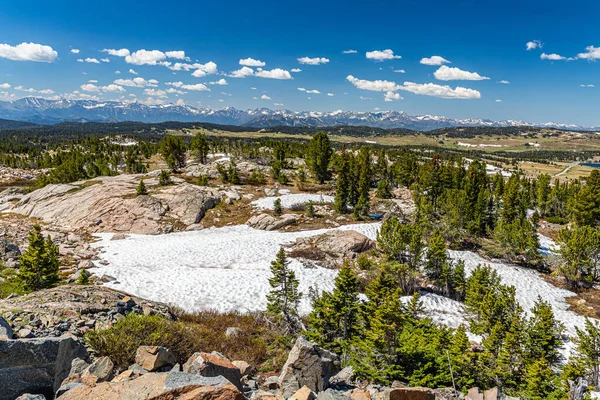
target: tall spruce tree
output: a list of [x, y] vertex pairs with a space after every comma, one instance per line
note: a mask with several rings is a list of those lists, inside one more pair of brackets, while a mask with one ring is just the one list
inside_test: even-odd
[[316, 180], [322, 184], [329, 178], [329, 170], [328, 170], [330, 161], [333, 154], [329, 138], [325, 132], [318, 132], [313, 136], [308, 145], [306, 156], [306, 162]]
[[175, 171], [180, 168], [185, 166], [185, 157], [186, 147], [184, 142], [182, 138], [178, 136], [168, 135], [159, 143], [159, 151], [162, 157], [165, 161], [170, 170]]
[[272, 289], [267, 296], [267, 313], [274, 317], [278, 322], [282, 322], [286, 330], [295, 333], [302, 329], [302, 324], [298, 314], [298, 306], [302, 296], [298, 289], [299, 283], [295, 275], [294, 271], [289, 268], [289, 262], [283, 248], [280, 248], [275, 259], [271, 264], [271, 272], [274, 276], [268, 280]]
[[334, 203], [334, 210], [339, 213], [343, 214], [347, 213], [350, 187], [350, 158], [345, 146], [344, 145], [338, 160], [338, 165], [336, 185], [336, 191]]
[[371, 155], [369, 147], [363, 146], [360, 150], [357, 160], [359, 174], [358, 177], [358, 197], [357, 202], [353, 209], [354, 216], [358, 218], [362, 217], [368, 214], [370, 209], [370, 199], [369, 192], [372, 173], [371, 159]]
[[192, 140], [190, 147], [195, 153], [196, 157], [201, 164], [206, 164], [208, 159], [208, 155], [210, 148], [209, 144], [206, 138], [205, 134], [198, 132]]
[[59, 280], [59, 259], [58, 261], [59, 251], [49, 235], [45, 240], [41, 233], [41, 227], [35, 224], [29, 233], [28, 239], [29, 243], [27, 250], [22, 254], [20, 258], [19, 277], [25, 290], [29, 291], [33, 291], [51, 287], [55, 285]]

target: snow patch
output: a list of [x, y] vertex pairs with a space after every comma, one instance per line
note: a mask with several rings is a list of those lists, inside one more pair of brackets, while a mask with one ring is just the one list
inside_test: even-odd
[[270, 196], [255, 200], [250, 204], [259, 209], [265, 209], [274, 210], [274, 202], [276, 199], [280, 199], [282, 207], [286, 209], [294, 208], [292, 207], [305, 204], [311, 201], [314, 203], [330, 203], [334, 202], [334, 197], [329, 195], [309, 194], [302, 193], [298, 194], [286, 194], [279, 196]]

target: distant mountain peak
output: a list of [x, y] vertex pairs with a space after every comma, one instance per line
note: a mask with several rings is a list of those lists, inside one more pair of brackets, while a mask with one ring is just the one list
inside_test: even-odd
[[174, 104], [148, 105], [137, 102], [125, 103], [114, 101], [74, 100], [63, 99], [51, 100], [34, 97], [26, 97], [18, 100], [7, 102], [0, 102], [0, 118], [21, 121], [48, 124], [53, 123], [79, 121], [105, 122], [126, 121], [136, 121], [153, 123], [169, 121], [192, 122], [203, 122], [227, 125], [235, 125], [256, 128], [283, 126], [310, 127], [340, 126], [344, 125], [383, 128], [402, 128], [420, 131], [454, 127], [504, 127], [525, 126], [574, 130], [598, 130], [594, 128], [587, 128], [573, 124], [563, 124], [551, 122], [543, 123], [532, 123], [516, 120], [493, 121], [486, 119], [469, 118], [465, 119], [454, 119], [441, 116], [427, 115], [411, 116], [402, 111], [380, 110], [372, 112], [364, 111], [348, 111], [338, 110], [330, 112], [316, 111], [293, 111], [286, 109], [273, 110], [268, 108], [241, 110], [229, 106], [219, 109], [207, 108], [196, 108], [191, 106]]

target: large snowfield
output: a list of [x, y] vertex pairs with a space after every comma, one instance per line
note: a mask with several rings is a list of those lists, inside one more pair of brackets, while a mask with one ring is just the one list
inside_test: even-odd
[[[102, 260], [93, 271], [98, 276], [109, 275], [117, 280], [106, 284], [111, 287], [152, 300], [175, 305], [189, 311], [207, 310], [251, 312], [266, 309], [266, 296], [269, 290], [270, 264], [281, 245], [292, 243], [296, 238], [313, 236], [323, 233], [328, 229], [297, 232], [282, 232], [257, 230], [244, 225], [162, 235], [131, 235], [121, 240], [110, 240], [113, 234], [99, 234], [100, 240], [95, 245], [103, 248]], [[517, 299], [525, 311], [529, 313], [539, 295], [552, 305], [556, 316], [565, 326], [567, 335], [575, 335], [575, 326], [583, 326], [584, 318], [569, 310], [566, 298], [576, 295], [567, 290], [554, 287], [543, 279], [538, 272], [514, 265], [498, 262], [491, 262], [470, 251], [448, 251], [451, 258], [464, 261], [467, 277], [478, 264], [488, 264], [501, 276], [503, 284], [515, 286]], [[422, 298], [424, 307], [434, 322], [456, 327], [466, 322], [464, 308], [462, 303], [434, 294], [425, 294]], [[311, 286], [320, 290], [331, 290], [337, 271], [324, 268], [305, 265], [297, 260], [291, 260], [291, 265], [300, 281], [300, 290], [307, 295]], [[353, 229], [375, 240], [381, 223], [347, 225], [336, 229]], [[542, 252], [555, 249], [554, 243], [548, 238], [540, 236]], [[310, 303], [306, 295], [299, 308], [302, 313], [310, 312]], [[564, 350], [571, 348], [569, 343]]]

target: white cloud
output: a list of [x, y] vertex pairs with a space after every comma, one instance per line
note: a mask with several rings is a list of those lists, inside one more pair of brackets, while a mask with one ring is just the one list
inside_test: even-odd
[[500, 84], [509, 84], [511, 83], [507, 80], [501, 80], [497, 82]]
[[496, 99], [495, 101], [496, 103], [500, 103], [503, 101], [500, 99]]
[[293, 68], [292, 70], [291, 68], [291, 72], [296, 73], [302, 72], [302, 69], [297, 68]]
[[217, 81], [211, 82], [208, 83], [211, 85], [228, 85], [228, 82], [224, 79], [222, 78]]
[[138, 75], [138, 74], [135, 70], [131, 69], [129, 69], [128, 73], [129, 71], [129, 73], [134, 75]]
[[595, 60], [600, 58], [600, 47], [591, 46], [587, 46], [589, 47], [586, 47], [587, 52], [585, 53], [579, 53], [577, 56], [578, 59], [582, 59]]
[[79, 51], [81, 50], [77, 49], [74, 48], [69, 51], [74, 54], [78, 54], [81, 52]]
[[190, 58], [186, 57], [186, 56], [184, 51], [168, 51], [166, 52], [165, 53], [166, 57], [171, 58], [178, 59], [182, 59], [187, 60]]
[[136, 77], [132, 79], [118, 79], [114, 81], [115, 84], [123, 86], [132, 87], [156, 87], [159, 82], [154, 79], [146, 80], [141, 77]]
[[2, 83], [4, 84], [0, 84], [0, 89], [7, 89], [11, 88], [11, 85], [7, 83]]
[[274, 103], [274, 106], [284, 106], [284, 104], [282, 103]]
[[248, 59], [241, 59], [239, 60], [239, 64], [243, 66], [256, 67], [263, 67], [267, 64], [265, 62], [251, 58], [246, 58]]
[[100, 88], [97, 86], [93, 84], [87, 83], [89, 84], [84, 84], [79, 87], [83, 90], [83, 91], [88, 92], [96, 93], [100, 91]]
[[252, 87], [249, 89], [253, 90], [257, 90], [257, 88], [256, 87]]
[[415, 94], [424, 95], [448, 99], [478, 99], [482, 96], [479, 91], [472, 89], [461, 87], [452, 88], [446, 85], [443, 86], [431, 83], [423, 84], [419, 84], [411, 82], [404, 82], [404, 85], [399, 89], [411, 92]]
[[80, 58], [76, 60], [78, 61], [77, 62], [83, 63], [84, 61], [84, 60]]
[[347, 50], [345, 50], [341, 53], [346, 54], [353, 54], [357, 53], [357, 50], [351, 49]]
[[395, 69], [397, 70], [393, 70], [393, 72], [398, 73], [403, 73], [407, 72], [403, 69]]
[[49, 46], [33, 43], [25, 43], [25, 42], [15, 46], [11, 46], [7, 44], [0, 44], [0, 58], [4, 58], [17, 61], [23, 61], [46, 62], [51, 63], [58, 57], [58, 53]]
[[390, 92], [386, 92], [384, 99], [384, 101], [389, 102], [399, 100], [403, 99], [402, 98], [399, 93]]
[[121, 93], [125, 92], [125, 90], [122, 86], [115, 84], [110, 84], [101, 88], [105, 92], [117, 92]]
[[145, 89], [144, 92], [147, 96], [162, 98], [166, 98], [168, 97], [165, 91], [164, 90], [156, 89]]
[[263, 100], [271, 100], [271, 97], [270, 97], [266, 95], [262, 95], [261, 98]]
[[99, 62], [96, 58], [86, 58], [84, 61], [87, 63], [91, 63], [100, 64], [100, 60]]
[[398, 55], [395, 55], [393, 51], [391, 49], [387, 49], [381, 51], [377, 50], [366, 52], [366, 58], [368, 59], [372, 59], [378, 61], [390, 60], [395, 59], [399, 59], [402, 57]]
[[98, 81], [96, 80], [88, 80], [88, 83], [98, 83]]
[[450, 61], [440, 56], [434, 55], [434, 56], [427, 58], [422, 58], [420, 61], [421, 64], [433, 66], [438, 66], [451, 63]]
[[167, 58], [166, 54], [161, 51], [157, 50], [150, 50], [141, 49], [130, 54], [125, 57], [126, 63], [137, 65], [157, 65], [158, 62], [165, 60]]
[[188, 93], [174, 88], [169, 88], [165, 90], [167, 91], [165, 92], [169, 93], [173, 93], [181, 95], [187, 94]]
[[274, 68], [276, 69], [268, 70], [263, 70], [259, 69], [255, 74], [255, 76], [263, 78], [274, 79], [286, 80], [293, 79], [289, 71], [278, 68]]
[[443, 65], [434, 73], [435, 78], [439, 80], [445, 81], [456, 80], [489, 80], [489, 77], [482, 76], [475, 72], [465, 71], [455, 67], [450, 67]]
[[105, 63], [109, 63], [110, 61], [110, 59], [108, 58], [101, 58], [100, 61]]
[[581, 84], [580, 87], [587, 88], [593, 88], [596, 86], [593, 84]]
[[54, 92], [53, 90], [49, 89], [43, 89], [45, 90], [40, 90], [39, 93], [44, 94], [53, 94]]
[[306, 92], [306, 89], [301, 87], [298, 87], [297, 90], [299, 91]]
[[253, 76], [255, 71], [251, 68], [245, 66], [240, 69], [232, 72], [231, 72], [230, 76], [234, 78], [244, 78], [248, 76]]
[[374, 98], [368, 97], [360, 96], [360, 99], [363, 100], [371, 100]]
[[26, 88], [20, 85], [20, 86], [15, 87], [14, 90], [18, 91], [22, 91], [30, 93], [34, 93], [38, 91], [32, 88]]
[[320, 94], [320, 91], [316, 90], [306, 90], [306, 93], [311, 94]]
[[183, 82], [178, 81], [180, 82], [167, 82], [166, 85], [172, 86], [176, 88], [179, 88], [194, 91], [210, 91], [210, 90], [206, 85], [202, 84], [192, 84], [194, 85], [187, 84], [183, 84]]
[[300, 64], [313, 65], [327, 64], [330, 60], [326, 58], [322, 57], [311, 58], [309, 57], [302, 57], [297, 59]]
[[543, 53], [540, 55], [540, 59], [545, 60], [559, 61], [560, 60], [567, 60], [567, 58], [558, 54], [554, 53], [550, 54]]
[[526, 50], [528, 51], [539, 48], [542, 48], [543, 46], [542, 42], [539, 40], [534, 40], [526, 43]]
[[400, 88], [395, 82], [380, 80], [371, 81], [358, 79], [351, 75], [348, 75], [346, 79], [355, 86], [360, 89], [366, 90], [386, 92], [392, 91], [396, 91]]
[[124, 48], [120, 49], [103, 49], [102, 52], [105, 52], [112, 56], [125, 57], [130, 55], [130, 51], [128, 49]]
[[116, 69], [115, 74], [119, 75], [120, 73], [121, 75], [121, 71], [117, 70]]
[[327, 96], [332, 97], [336, 95], [332, 93], [327, 93]]
[[197, 77], [203, 77], [207, 75], [208, 74], [214, 74], [218, 73], [217, 64], [211, 61], [205, 64], [192, 64], [193, 67], [198, 69], [192, 73], [192, 76]]

